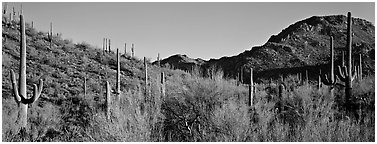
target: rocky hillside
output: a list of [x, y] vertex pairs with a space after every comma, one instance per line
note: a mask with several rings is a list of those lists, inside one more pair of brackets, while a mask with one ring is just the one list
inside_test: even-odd
[[[86, 43], [79, 43], [75, 44], [70, 41], [54, 34], [52, 47], [50, 49], [48, 36], [46, 32], [38, 31], [27, 24], [26, 27], [27, 51], [27, 83], [28, 89], [32, 89], [32, 84], [37, 84], [39, 79], [44, 79], [44, 90], [41, 96], [42, 101], [50, 101], [54, 103], [58, 100], [60, 102], [69, 97], [82, 94], [83, 89], [84, 77], [87, 77], [88, 89], [89, 95], [93, 95], [96, 97], [101, 97], [100, 101], [104, 100], [102, 96], [104, 93], [105, 82], [109, 81], [111, 86], [115, 88], [116, 72], [116, 55], [113, 49], [111, 53], [103, 53], [102, 50], [96, 49], [92, 46]], [[20, 36], [18, 30], [20, 26], [15, 22], [8, 26], [3, 16], [2, 29], [2, 93], [3, 98], [8, 98], [12, 97], [10, 75], [10, 70], [13, 69], [18, 77], [19, 62], [20, 50], [19, 46]], [[143, 61], [137, 58], [126, 55], [122, 55], [120, 60], [121, 66], [121, 79], [125, 82], [120, 85], [122, 91], [124, 90], [133, 89], [139, 85], [143, 84], [145, 78]], [[150, 67], [148, 72], [151, 80], [157, 80], [157, 76], [159, 76], [160, 68], [150, 65], [148, 61]], [[166, 75], [171, 75], [172, 71], [165, 69]]]
[[[314, 79], [318, 73], [319, 69], [326, 70], [326, 65], [329, 61], [329, 43], [330, 35], [334, 36], [334, 43], [336, 63], [340, 63], [342, 51], [345, 51], [346, 42], [347, 18], [343, 15], [334, 15], [332, 16], [314, 16], [304, 20], [295, 23], [291, 25], [278, 34], [271, 36], [269, 40], [262, 46], [257, 46], [238, 55], [230, 57], [223, 57], [219, 59], [212, 59], [208, 61], [201, 61], [196, 65], [205, 69], [214, 66], [219, 67], [223, 70], [225, 75], [233, 77], [237, 76], [241, 68], [245, 68], [247, 74], [251, 66], [256, 73], [256, 77], [268, 78], [273, 77], [277, 77], [281, 75], [291, 74], [305, 72], [307, 69]], [[363, 67], [364, 73], [374, 73], [374, 60], [375, 28], [372, 23], [362, 19], [357, 18], [353, 18], [353, 54], [356, 62], [358, 62], [358, 55], [362, 54]], [[161, 64], [169, 63], [173, 65], [177, 64], [186, 65], [181, 62], [167, 61], [163, 60]], [[171, 58], [166, 58], [171, 60]]]

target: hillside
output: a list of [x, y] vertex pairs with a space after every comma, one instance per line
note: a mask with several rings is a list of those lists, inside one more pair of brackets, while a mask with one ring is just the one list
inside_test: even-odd
[[[223, 57], [219, 59], [212, 59], [208, 61], [201, 62], [197, 65], [205, 69], [215, 66], [221, 68], [224, 72], [224, 76], [236, 77], [242, 67], [247, 69], [252, 67], [256, 73], [256, 78], [262, 78], [279, 77], [279, 75], [283, 75], [299, 73], [304, 73], [307, 69], [314, 78], [318, 75], [319, 69], [326, 70], [326, 65], [329, 61], [329, 35], [334, 35], [334, 43], [336, 63], [340, 63], [341, 57], [341, 51], [345, 51], [346, 39], [346, 16], [342, 15], [335, 15], [331, 16], [314, 16], [295, 23], [291, 25], [278, 34], [271, 36], [267, 42], [261, 46], [256, 46], [251, 49], [232, 57]], [[364, 73], [370, 74], [374, 73], [374, 60], [375, 28], [373, 24], [365, 20], [357, 18], [353, 18], [353, 58], [358, 58], [358, 54], [362, 54], [363, 68]], [[178, 68], [183, 62], [178, 63], [173, 61], [162, 60], [162, 64], [167, 62]]]

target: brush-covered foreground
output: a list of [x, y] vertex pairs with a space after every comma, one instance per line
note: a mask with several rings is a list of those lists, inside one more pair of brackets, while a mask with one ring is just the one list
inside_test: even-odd
[[[365, 141], [375, 141], [374, 96], [374, 76], [367, 77], [360, 82], [355, 82], [354, 95], [354, 104], [360, 107], [351, 113], [345, 113], [342, 109], [342, 100], [343, 92], [341, 88], [336, 88], [335, 97], [329, 97], [328, 88], [325, 86], [318, 90], [316, 86], [310, 84], [296, 85], [300, 83], [293, 77], [285, 78], [286, 88], [281, 102], [278, 102], [277, 82], [256, 85], [254, 104], [253, 108], [247, 107], [247, 87], [239, 86], [232, 80], [223, 79], [218, 73], [213, 79], [199, 77], [195, 74], [178, 73], [167, 78], [166, 83], [166, 96], [162, 97], [160, 93], [160, 85], [158, 80], [152, 80], [150, 87], [150, 96], [145, 96], [143, 86], [139, 85], [122, 93], [118, 102], [116, 96], [112, 95], [113, 101], [111, 108], [111, 119], [107, 120], [105, 114], [105, 96], [95, 97], [89, 95], [85, 97], [81, 95], [68, 98], [59, 106], [48, 103], [37, 103], [30, 106], [29, 123], [30, 132], [23, 139], [17, 132], [18, 127], [14, 122], [17, 117], [17, 106], [13, 99], [3, 99], [3, 141], [140, 141], [235, 141], [239, 142], [252, 141], [350, 141], [356, 142]], [[275, 109], [278, 103], [282, 105], [283, 109]]]

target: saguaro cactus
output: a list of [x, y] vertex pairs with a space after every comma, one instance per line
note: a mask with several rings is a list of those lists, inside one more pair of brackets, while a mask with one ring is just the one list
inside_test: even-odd
[[134, 44], [132, 43], [131, 51], [132, 55], [133, 58], [134, 56]]
[[352, 92], [352, 82], [357, 74], [352, 71], [353, 66], [352, 68], [352, 19], [351, 14], [352, 13], [348, 12], [347, 29], [347, 61], [346, 66], [341, 68], [342, 67], [338, 66], [339, 70], [339, 74], [338, 75], [340, 80], [344, 82], [345, 82], [345, 94], [346, 94], [345, 98], [346, 104], [349, 104], [349, 102]]
[[165, 87], [165, 77], [164, 72], [161, 72], [161, 96], [164, 98], [166, 95], [166, 93], [165, 90], [166, 92]]
[[25, 24], [23, 15], [20, 15], [21, 39], [20, 44], [21, 51], [20, 49], [20, 57], [19, 78], [19, 87], [17, 87], [17, 84], [15, 75], [12, 69], [11, 72], [11, 78], [14, 96], [16, 101], [20, 108], [19, 114], [18, 117], [20, 121], [21, 125], [21, 130], [22, 130], [26, 131], [27, 123], [27, 112], [28, 104], [31, 104], [36, 101], [39, 97], [42, 91], [43, 85], [43, 81], [41, 78], [39, 81], [39, 85], [34, 84], [34, 92], [31, 98], [28, 98], [26, 91], [26, 41], [25, 28]]
[[103, 56], [105, 53], [105, 38], [103, 38], [102, 51], [103, 49]]
[[107, 52], [107, 38], [105, 38], [105, 47], [104, 48], [106, 54]]
[[111, 50], [111, 41], [112, 40], [108, 39], [108, 51], [110, 54]]
[[148, 79], [147, 66], [148, 68], [146, 59], [144, 56], [144, 60], [145, 74], [145, 95], [148, 96], [149, 95], [148, 92]]
[[336, 83], [336, 81], [334, 73], [334, 51], [333, 42], [333, 38], [334, 37], [330, 36], [330, 76], [327, 75], [329, 74], [322, 74], [324, 75], [320, 74], [320, 75], [322, 78], [322, 80], [323, 84], [324, 84], [330, 87], [330, 96], [333, 97], [334, 95], [334, 89], [333, 89]]
[[250, 78], [249, 93], [249, 101], [248, 104], [250, 108], [253, 104], [253, 94], [254, 90], [253, 75], [253, 68], [250, 68]]
[[110, 119], [110, 112], [111, 100], [111, 96], [110, 98], [111, 92], [110, 93], [111, 88], [110, 85], [108, 81], [106, 81], [106, 113], [107, 119]]
[[160, 67], [160, 54], [158, 52], [157, 61], [157, 66]]
[[127, 54], [127, 44], [125, 43], [124, 55], [126, 56]]

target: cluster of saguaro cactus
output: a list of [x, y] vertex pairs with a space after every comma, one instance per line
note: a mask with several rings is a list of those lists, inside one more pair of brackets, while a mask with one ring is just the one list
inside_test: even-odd
[[330, 96], [333, 97], [334, 95], [334, 89], [333, 89], [336, 83], [336, 79], [334, 73], [334, 51], [333, 42], [333, 38], [334, 37], [330, 36], [330, 75], [326, 74], [320, 74], [321, 80], [323, 83], [324, 84], [330, 87]]
[[356, 74], [355, 70], [352, 70], [353, 66], [352, 68], [352, 19], [351, 14], [352, 13], [348, 12], [347, 27], [347, 61], [346, 65], [342, 67], [338, 66], [339, 71], [338, 76], [341, 81], [345, 82], [345, 98], [346, 104], [349, 104], [349, 101], [352, 94], [352, 82], [355, 78], [357, 73]]
[[[120, 87], [120, 62], [119, 49], [117, 49], [117, 66], [116, 83], [116, 90], [113, 92], [116, 94], [118, 102], [119, 100], [120, 102], [120, 92], [121, 94]], [[107, 119], [110, 119], [110, 114], [111, 98], [111, 87], [108, 81], [106, 81], [106, 113]]]
[[112, 52], [111, 51], [111, 43], [110, 39], [106, 38], [103, 38], [103, 54], [108, 53]]
[[16, 101], [20, 108], [19, 114], [19, 118], [21, 125], [21, 129], [26, 131], [27, 123], [27, 114], [28, 104], [31, 104], [37, 100], [41, 94], [43, 86], [43, 81], [41, 78], [39, 81], [39, 85], [34, 84], [34, 92], [31, 98], [28, 98], [26, 91], [26, 41], [25, 28], [25, 24], [23, 14], [21, 14], [20, 17], [20, 28], [21, 32], [20, 45], [20, 57], [19, 78], [19, 87], [17, 87], [17, 84], [15, 75], [12, 69], [11, 72], [11, 78], [13, 90], [13, 93]]
[[[352, 93], [352, 83], [355, 78], [357, 75], [361, 76], [360, 72], [360, 68], [356, 68], [357, 67], [352, 66], [352, 19], [351, 14], [349, 11], [347, 17], [347, 52], [346, 63], [343, 61], [345, 60], [344, 51], [342, 51], [342, 59], [341, 66], [338, 66], [338, 74], [336, 75], [339, 79], [345, 83], [344, 88], [345, 86], [345, 104], [349, 104]], [[333, 38], [331, 35], [330, 40], [330, 76], [326, 75], [321, 75], [323, 80], [322, 81], [324, 84], [330, 86], [330, 95], [333, 96], [334, 94], [333, 88], [336, 83], [336, 80], [334, 72], [334, 53], [333, 42]], [[361, 54], [360, 56], [360, 60], [359, 62], [361, 62]], [[359, 65], [359, 67], [363, 66], [361, 64], [361, 63]]]

